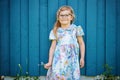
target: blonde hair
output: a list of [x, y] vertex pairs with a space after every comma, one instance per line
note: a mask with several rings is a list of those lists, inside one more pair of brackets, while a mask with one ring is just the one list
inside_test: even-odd
[[71, 16], [74, 18], [71, 20], [71, 25], [73, 23], [75, 16], [74, 12], [72, 8], [73, 7], [67, 6], [62, 6], [62, 8], [61, 6], [57, 12], [57, 16], [56, 14], [57, 18], [57, 19], [54, 25], [53, 32], [57, 40], [57, 30], [60, 26], [61, 28], [61, 25], [58, 19], [59, 16], [61, 11], [69, 10], [71, 12]]

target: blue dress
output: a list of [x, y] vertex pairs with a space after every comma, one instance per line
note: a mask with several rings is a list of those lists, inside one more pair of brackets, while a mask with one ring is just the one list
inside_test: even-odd
[[[83, 30], [81, 26], [77, 26], [73, 24], [72, 24], [66, 29], [64, 29], [60, 27], [59, 29], [58, 27], [57, 33], [57, 42], [53, 57], [53, 60], [52, 67], [49, 68], [47, 73], [46, 80], [80, 80], [80, 71], [79, 56], [79, 45], [77, 40], [77, 36], [83, 36], [84, 34]], [[51, 40], [55, 40], [56, 38], [54, 35], [53, 30], [51, 30], [49, 38]]]

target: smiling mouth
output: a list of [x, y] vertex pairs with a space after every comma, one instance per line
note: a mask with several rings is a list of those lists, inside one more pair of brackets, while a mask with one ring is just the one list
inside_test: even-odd
[[68, 21], [66, 20], [60, 20], [63, 21]]

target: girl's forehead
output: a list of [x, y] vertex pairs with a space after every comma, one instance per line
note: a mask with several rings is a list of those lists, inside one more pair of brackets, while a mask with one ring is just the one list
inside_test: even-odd
[[71, 13], [70, 10], [63, 10], [65, 11], [60, 11], [60, 14], [70, 14]]

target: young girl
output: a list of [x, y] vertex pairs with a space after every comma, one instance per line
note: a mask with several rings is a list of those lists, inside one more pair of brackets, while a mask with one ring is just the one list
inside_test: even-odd
[[[84, 34], [84, 33], [81, 26], [77, 26], [73, 24], [73, 21], [75, 17], [73, 10], [70, 6], [63, 6], [58, 10], [57, 15], [57, 20], [55, 24], [53, 29], [51, 30], [50, 34], [49, 39], [52, 40], [52, 41], [49, 53], [49, 59], [48, 63], [43, 66], [47, 69], [48, 69], [46, 80], [80, 80], [80, 67], [83, 68], [84, 66], [84, 61], [85, 47], [84, 42], [82, 37]], [[79, 53], [81, 53], [80, 62], [79, 59]], [[80, 50], [79, 52], [79, 48], [80, 46]]]

